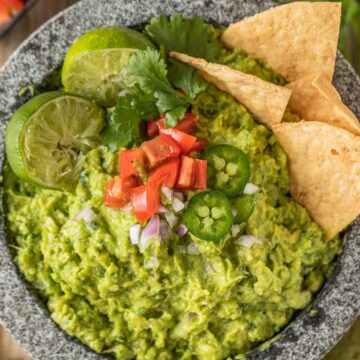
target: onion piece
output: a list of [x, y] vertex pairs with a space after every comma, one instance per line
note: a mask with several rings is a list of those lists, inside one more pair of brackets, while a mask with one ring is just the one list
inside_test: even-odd
[[255, 194], [258, 190], [259, 189], [258, 186], [255, 185], [251, 183], [247, 183], [245, 186], [244, 190], [243, 191], [244, 194], [249, 195]]
[[240, 226], [236, 224], [237, 225], [233, 225], [231, 228], [231, 234], [232, 236], [236, 236], [240, 231]]
[[166, 221], [162, 220], [160, 220], [160, 228], [159, 233], [161, 240], [166, 240], [170, 237], [171, 233], [171, 230], [169, 225]]
[[258, 238], [256, 236], [250, 235], [242, 235], [234, 242], [238, 245], [241, 245], [247, 248], [251, 248], [252, 245], [257, 244], [262, 244], [262, 241]]
[[161, 205], [159, 209], [158, 213], [165, 213], [163, 214], [169, 213], [169, 210], [163, 205]]
[[180, 224], [178, 230], [178, 234], [181, 238], [182, 237], [188, 232], [188, 227], [187, 229], [186, 225], [182, 224]]
[[125, 89], [121, 90], [118, 94], [118, 97], [123, 97], [127, 95], [127, 91]]
[[135, 245], [138, 245], [140, 241], [141, 227], [141, 225], [140, 224], [136, 224], [132, 226], [129, 229], [130, 238], [130, 242]]
[[166, 220], [168, 223], [170, 227], [170, 229], [174, 229], [173, 228], [176, 224], [178, 220], [178, 216], [177, 218], [173, 213], [169, 212], [164, 214], [166, 215], [165, 216]]
[[178, 199], [182, 202], [184, 202], [184, 194], [181, 192], [175, 192], [174, 191], [173, 196]]
[[206, 273], [210, 274], [214, 272], [212, 266], [208, 263], [205, 264], [205, 269]]
[[191, 242], [187, 247], [187, 253], [193, 255], [199, 255], [199, 252], [197, 247], [195, 243], [193, 242]]
[[140, 253], [143, 253], [145, 250], [149, 245], [151, 240], [160, 240], [160, 220], [158, 215], [154, 215], [150, 220], [149, 222], [143, 231], [140, 237], [139, 246]]
[[186, 253], [186, 249], [185, 246], [181, 245], [179, 245], [177, 246], [179, 253], [184, 254]]
[[233, 217], [236, 217], [238, 215], [238, 211], [234, 208], [232, 208], [232, 213]]
[[173, 200], [172, 201], [172, 206], [175, 212], [178, 212], [184, 209], [185, 205], [184, 204], [181, 200], [174, 196]]
[[97, 216], [90, 206], [85, 206], [78, 214], [74, 216], [73, 220], [77, 222], [78, 222], [81, 220], [85, 221], [87, 223], [91, 223], [96, 217]]
[[168, 187], [164, 185], [161, 187], [161, 191], [164, 195], [167, 200], [171, 201], [173, 197], [173, 190]]

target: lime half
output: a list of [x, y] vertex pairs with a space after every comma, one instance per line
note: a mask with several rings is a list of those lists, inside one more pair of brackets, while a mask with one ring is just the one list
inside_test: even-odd
[[77, 181], [81, 172], [85, 154], [99, 143], [99, 135], [104, 125], [104, 111], [94, 104], [82, 98], [60, 92], [50, 92], [36, 96], [17, 110], [8, 124], [6, 135], [6, 151], [8, 160], [12, 169], [21, 179], [30, 181], [44, 187], [59, 189], [71, 189]]
[[65, 88], [69, 92], [83, 96], [95, 101], [100, 105], [108, 107], [114, 105], [118, 94], [122, 88], [122, 78], [121, 71], [126, 64], [130, 55], [138, 49], [143, 50], [149, 47], [154, 47], [151, 41], [139, 32], [124, 27], [116, 26], [92, 30], [79, 37], [70, 48], [66, 55], [62, 70], [62, 81]]

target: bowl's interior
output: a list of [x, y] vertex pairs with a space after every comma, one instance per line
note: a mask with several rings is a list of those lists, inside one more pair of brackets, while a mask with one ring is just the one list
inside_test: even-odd
[[[272, 3], [265, 1], [237, 0], [217, 1], [199, 0], [195, 2], [190, 0], [170, 0], [165, 3], [160, 0], [153, 0], [151, 5], [145, 0], [83, 0], [48, 22], [23, 43], [0, 72], [0, 166], [4, 160], [4, 135], [7, 122], [17, 107], [26, 101], [26, 97], [18, 97], [18, 91], [24, 87], [32, 84], [40, 85], [52, 70], [60, 65], [68, 47], [75, 38], [89, 29], [106, 25], [119, 24], [130, 26], [143, 23], [153, 16], [163, 13], [168, 14], [179, 12], [187, 16], [198, 14], [217, 24], [226, 24], [268, 8]], [[248, 356], [252, 359], [318, 359], [330, 349], [350, 326], [360, 308], [360, 247], [355, 245], [360, 236], [360, 219], [351, 227], [343, 255], [338, 259], [334, 272], [309, 309], [303, 312], [274, 341]], [[0, 320], [34, 359], [101, 359], [102, 355], [97, 354], [68, 336], [50, 319], [48, 312], [40, 300], [33, 294], [13, 263], [6, 236], [3, 216], [0, 216]], [[336, 67], [335, 84], [342, 96], [344, 101], [360, 119], [360, 80], [341, 54], [339, 54]]]

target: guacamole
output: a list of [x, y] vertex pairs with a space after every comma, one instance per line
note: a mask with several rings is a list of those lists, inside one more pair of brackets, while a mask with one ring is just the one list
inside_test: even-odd
[[[285, 155], [271, 131], [256, 122], [251, 114], [231, 96], [210, 86], [197, 96], [192, 111], [200, 117], [196, 135], [207, 139], [210, 144], [228, 144], [236, 146], [248, 155], [251, 167], [251, 182], [260, 188], [255, 196], [256, 204], [252, 215], [241, 227], [241, 232], [255, 235], [261, 242], [248, 247], [236, 243], [236, 238], [229, 235], [217, 242], [202, 241], [188, 234], [180, 238], [175, 230], [166, 241], [152, 241], [142, 254], [136, 245], [132, 245], [129, 238], [129, 228], [137, 222], [133, 213], [127, 209], [115, 210], [104, 206], [104, 189], [107, 181], [118, 172], [118, 155], [100, 146], [87, 153], [80, 179], [73, 193], [38, 188], [20, 180], [6, 166], [4, 194], [11, 245], [15, 250], [17, 263], [21, 271], [44, 299], [54, 321], [69, 334], [76, 337], [96, 351], [108, 353], [119, 359], [223, 359], [245, 353], [281, 330], [291, 319], [295, 311], [306, 308], [331, 271], [334, 258], [341, 251], [342, 243], [339, 237], [327, 242], [323, 241], [323, 231], [311, 219], [306, 210], [295, 202], [289, 195], [289, 179]], [[220, 61], [229, 65], [260, 76], [275, 83], [282, 83], [282, 79], [254, 60], [236, 51], [224, 50]], [[85, 207], [90, 207], [95, 216], [92, 221], [76, 220], [77, 215]]]

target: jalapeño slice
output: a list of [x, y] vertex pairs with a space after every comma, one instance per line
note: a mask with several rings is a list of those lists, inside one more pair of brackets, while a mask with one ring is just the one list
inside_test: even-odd
[[229, 199], [223, 193], [216, 191], [205, 191], [197, 194], [191, 199], [184, 213], [184, 222], [190, 233], [202, 240], [211, 241], [217, 241], [224, 237], [230, 230], [233, 223], [232, 207]]
[[253, 195], [242, 194], [234, 200], [234, 207], [236, 210], [236, 215], [234, 218], [234, 222], [238, 224], [240, 224], [244, 222], [249, 218], [253, 211], [255, 206], [255, 196]]
[[250, 166], [249, 161], [245, 153], [236, 147], [229, 145], [223, 144], [213, 146], [204, 153], [203, 158], [208, 161], [208, 187], [221, 191], [230, 197], [239, 195], [243, 190], [250, 177]]

